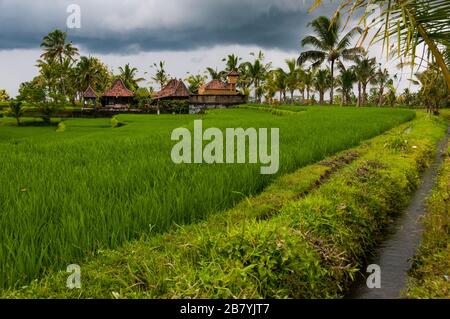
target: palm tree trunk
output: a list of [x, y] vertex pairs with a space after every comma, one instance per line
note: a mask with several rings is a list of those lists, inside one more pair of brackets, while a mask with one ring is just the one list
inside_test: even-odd
[[294, 102], [294, 91], [291, 90], [290, 92], [291, 96], [291, 104], [295, 103]]
[[331, 63], [331, 80], [330, 97], [330, 105], [333, 105], [334, 99], [334, 68], [335, 60], [332, 60]]
[[321, 91], [319, 92], [320, 96], [320, 102], [319, 100], [320, 105], [323, 105], [324, 103], [324, 91]]
[[383, 96], [384, 90], [384, 86], [382, 86], [380, 87], [379, 96], [379, 100], [378, 107], [381, 107], [382, 106]]
[[363, 87], [361, 88], [363, 88], [362, 99], [362, 105], [365, 106], [366, 104], [366, 96], [367, 84], [365, 83], [363, 83]]
[[358, 96], [357, 107], [360, 107], [361, 105], [361, 83], [359, 80], [358, 85]]

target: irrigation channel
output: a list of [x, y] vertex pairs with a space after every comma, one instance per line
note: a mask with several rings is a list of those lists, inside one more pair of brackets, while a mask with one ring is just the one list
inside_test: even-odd
[[365, 271], [368, 265], [374, 264], [380, 266], [381, 274], [381, 288], [375, 288], [371, 289], [367, 287], [366, 278], [370, 273], [360, 273], [361, 278], [350, 292], [346, 298], [351, 299], [396, 299], [401, 297], [401, 291], [407, 288], [407, 273], [411, 266], [410, 260], [416, 253], [420, 244], [423, 230], [420, 219], [426, 212], [426, 199], [433, 187], [445, 154], [448, 140], [450, 135], [450, 127], [448, 127], [446, 137], [441, 140], [438, 145], [435, 159], [432, 165], [423, 173], [421, 184], [414, 195], [409, 205], [387, 229], [386, 234], [383, 241], [367, 264], [363, 269]]

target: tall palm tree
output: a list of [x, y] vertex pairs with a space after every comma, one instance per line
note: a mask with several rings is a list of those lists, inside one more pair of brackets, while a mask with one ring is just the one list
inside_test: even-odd
[[328, 68], [326, 69], [322, 69], [318, 70], [314, 79], [314, 85], [315, 89], [319, 92], [320, 100], [319, 98], [319, 102], [322, 106], [324, 103], [324, 99], [325, 91], [331, 88], [331, 81], [332, 83], [331, 77], [331, 73], [329, 69]]
[[243, 59], [233, 54], [229, 55], [221, 61], [226, 62], [226, 70], [224, 70], [228, 73], [233, 71], [236, 72], [238, 71], [240, 62]]
[[288, 59], [285, 61], [288, 67], [288, 71], [286, 74], [286, 84], [288, 89], [290, 93], [290, 102], [293, 103], [295, 90], [299, 88], [300, 84], [300, 70], [302, 69], [297, 68], [296, 61], [295, 59]]
[[275, 82], [276, 91], [278, 91], [280, 95], [280, 102], [286, 101], [287, 80], [287, 75], [285, 71], [283, 69], [279, 68], [279, 69], [274, 70]]
[[277, 84], [276, 81], [277, 80], [276, 75], [276, 70], [274, 70], [267, 72], [266, 77], [266, 79], [264, 85], [265, 99], [269, 104], [273, 104], [273, 100], [278, 90]]
[[130, 66], [131, 65], [127, 64], [123, 67], [119, 67], [120, 77], [124, 83], [126, 87], [135, 92], [139, 87], [138, 83], [143, 81], [146, 79], [142, 78], [138, 78], [136, 77], [137, 75], [138, 69]]
[[190, 74], [186, 79], [186, 80], [189, 85], [189, 91], [193, 93], [196, 93], [201, 86], [205, 84], [206, 77], [205, 75], [197, 74], [199, 75], [194, 75]]
[[313, 62], [313, 67], [317, 67], [326, 61], [328, 61], [330, 65], [331, 76], [330, 97], [330, 104], [333, 104], [334, 94], [334, 69], [336, 61], [342, 60], [352, 60], [364, 50], [360, 47], [349, 48], [351, 44], [351, 41], [355, 35], [361, 33], [362, 29], [358, 27], [353, 28], [341, 38], [340, 36], [341, 24], [339, 13], [334, 19], [330, 20], [329, 18], [322, 16], [314, 20], [309, 24], [313, 29], [316, 36], [308, 36], [303, 39], [301, 43], [303, 47], [310, 45], [316, 49], [301, 53], [298, 59], [298, 64], [301, 65], [308, 60]]
[[394, 82], [392, 80], [390, 77], [388, 70], [386, 69], [382, 70], [381, 67], [377, 72], [375, 76], [375, 81], [378, 85], [378, 97], [379, 95], [378, 103], [378, 107], [381, 107], [383, 102], [383, 98], [385, 87], [390, 84]]
[[56, 29], [43, 38], [41, 46], [45, 52], [40, 57], [51, 62], [58, 62], [62, 64], [65, 57], [73, 61], [78, 54], [78, 49], [73, 46], [72, 42], [66, 43], [67, 33], [60, 30]]
[[345, 68], [345, 66], [341, 63], [339, 63], [340, 74], [337, 80], [338, 83], [340, 87], [340, 91], [342, 95], [341, 100], [341, 106], [348, 105], [350, 100], [350, 93], [352, 92], [354, 83], [356, 82], [356, 76], [354, 71], [353, 68]]
[[252, 83], [254, 87], [254, 91], [255, 101], [259, 104], [261, 100], [260, 91], [260, 85], [264, 80], [267, 72], [267, 68], [260, 59], [256, 59], [253, 63], [249, 62], [245, 62], [245, 68], [247, 75], [251, 80], [251, 84]]
[[[357, 18], [365, 28], [362, 37], [364, 40], [372, 29], [376, 31], [373, 37], [372, 41], [382, 41], [388, 55], [391, 48], [390, 41], [393, 37], [397, 43], [398, 56], [409, 56], [413, 63], [415, 59], [418, 46], [424, 44], [428, 52], [432, 56], [441, 70], [448, 87], [450, 90], [450, 66], [445, 61], [443, 54], [439, 49], [439, 45], [450, 46], [450, 21], [449, 17], [450, 7], [450, 1], [446, 0], [357, 0], [353, 1], [341, 1], [341, 5], [336, 12], [349, 12], [349, 18], [360, 13], [362, 15], [361, 19]], [[372, 22], [367, 23], [367, 14], [374, 5], [378, 5], [382, 9]], [[310, 10], [319, 6], [324, 0], [315, 0]]]
[[160, 61], [159, 64], [154, 63], [151, 67], [155, 69], [155, 73], [153, 77], [152, 75], [152, 80], [160, 85], [160, 90], [162, 90], [169, 80], [169, 76], [165, 69], [165, 61]]
[[206, 69], [206, 73], [208, 74], [212, 81], [213, 80], [221, 80], [225, 77], [227, 72], [223, 71], [218, 71], [217, 68], [207, 67]]
[[303, 75], [302, 82], [304, 83], [306, 91], [306, 98], [309, 102], [310, 98], [310, 95], [311, 89], [313, 86], [315, 75], [315, 69], [311, 68], [310, 69], [304, 72]]
[[79, 93], [83, 92], [90, 86], [97, 92], [101, 92], [105, 90], [108, 85], [110, 84], [112, 76], [106, 65], [101, 62], [98, 58], [94, 57], [90, 57], [82, 56], [79, 60], [77, 64], [74, 69], [75, 85]]
[[375, 83], [377, 69], [376, 58], [368, 58], [366, 54], [365, 56], [355, 58], [355, 64], [354, 69], [358, 83], [358, 106], [366, 105], [367, 87], [369, 83]]

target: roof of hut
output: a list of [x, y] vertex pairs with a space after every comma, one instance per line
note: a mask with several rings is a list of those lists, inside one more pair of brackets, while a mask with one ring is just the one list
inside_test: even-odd
[[187, 97], [186, 98], [190, 96], [190, 93], [186, 86], [182, 80], [173, 79], [169, 81], [169, 82], [157, 95], [157, 99], [165, 98], [169, 97], [178, 98], [182, 97], [183, 98]]
[[97, 98], [97, 95], [93, 88], [89, 85], [87, 89], [84, 92], [82, 96], [84, 97], [82, 98]]
[[122, 79], [118, 78], [113, 82], [113, 83], [109, 89], [103, 94], [103, 96], [108, 97], [134, 97], [134, 93], [126, 87]]

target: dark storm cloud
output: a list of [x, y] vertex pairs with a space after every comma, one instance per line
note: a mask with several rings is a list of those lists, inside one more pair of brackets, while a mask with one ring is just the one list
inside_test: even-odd
[[24, 1], [0, 0], [0, 49], [29, 48], [37, 48], [43, 36], [55, 28], [67, 30], [65, 23], [67, 17], [66, 8], [70, 3], [78, 3], [82, 10], [82, 29], [68, 30], [70, 38], [73, 42], [92, 52], [105, 53], [134, 53], [143, 51], [184, 50], [221, 45], [255, 45], [267, 49], [295, 50], [299, 49], [300, 37], [305, 34], [306, 25], [313, 17], [323, 13], [330, 14], [334, 8], [326, 7], [311, 15], [306, 13], [311, 1], [293, 0], [216, 0], [212, 1], [200, 0], [178, 0], [152, 1], [130, 0], [125, 5], [123, 1], [100, 0], [94, 1], [52, 1], [48, 0]]

